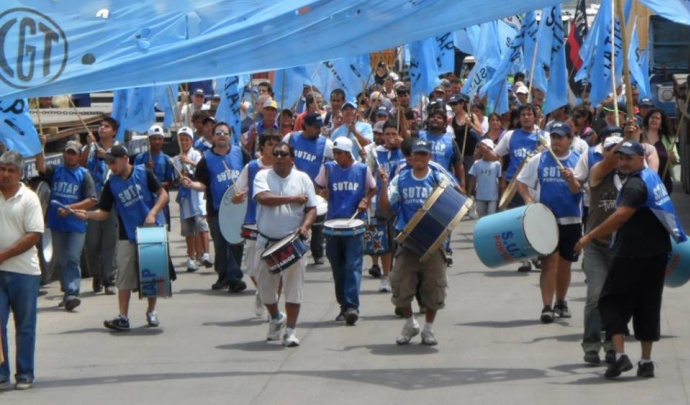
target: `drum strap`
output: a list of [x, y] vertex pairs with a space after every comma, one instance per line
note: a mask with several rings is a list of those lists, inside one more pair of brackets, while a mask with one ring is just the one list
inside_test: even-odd
[[271, 238], [262, 233], [258, 231], [256, 232], [260, 233], [258, 234], [267, 240], [267, 242], [265, 246], [263, 247], [266, 249], [273, 245], [275, 243], [280, 241], [282, 239], [279, 239]]

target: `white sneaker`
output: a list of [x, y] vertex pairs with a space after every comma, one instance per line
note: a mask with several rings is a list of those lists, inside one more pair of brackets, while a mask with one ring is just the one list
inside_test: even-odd
[[426, 330], [425, 328], [425, 330], [421, 332], [422, 344], [429, 346], [434, 346], [438, 344], [437, 340], [435, 337], [433, 330]]
[[195, 259], [189, 258], [188, 257], [187, 264], [187, 272], [194, 272], [198, 270], [198, 265]]
[[381, 278], [380, 285], [378, 291], [381, 292], [389, 292], [392, 290], [391, 289], [388, 277], [386, 276], [385, 276]]
[[287, 320], [286, 315], [280, 311], [278, 319], [271, 319], [267, 336], [267, 340], [270, 341], [280, 340], [281, 336], [280, 332], [282, 328], [285, 324]]
[[282, 345], [286, 347], [298, 347], [300, 343], [298, 338], [296, 337], [295, 330], [287, 327], [285, 333], [283, 337]]
[[257, 290], [255, 297], [255, 307], [254, 312], [257, 317], [263, 317], [265, 312], [265, 306], [264, 306], [259, 294]]
[[420, 332], [420, 326], [418, 322], [413, 317], [413, 322], [411, 326], [406, 322], [401, 332], [401, 334], [396, 340], [396, 344], [401, 345], [405, 345], [409, 343], [413, 337], [417, 336]]
[[207, 253], [203, 253], [201, 261], [203, 265], [207, 268], [209, 268], [213, 266], [213, 264], [210, 258], [210, 257], [209, 253], [205, 252]]

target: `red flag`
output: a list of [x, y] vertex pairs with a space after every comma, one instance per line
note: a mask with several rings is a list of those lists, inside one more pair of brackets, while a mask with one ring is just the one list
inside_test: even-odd
[[574, 77], [582, 65], [583, 62], [579, 54], [580, 48], [588, 31], [586, 15], [586, 4], [585, 0], [579, 0], [577, 4], [574, 18], [574, 22], [571, 27], [565, 46], [567, 68], [568, 70], [568, 78], [571, 89], [578, 97], [582, 88], [582, 83], [578, 83], [574, 81]]

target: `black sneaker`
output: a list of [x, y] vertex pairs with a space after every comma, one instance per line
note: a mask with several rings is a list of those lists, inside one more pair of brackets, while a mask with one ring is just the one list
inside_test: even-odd
[[72, 311], [81, 304], [81, 300], [78, 298], [75, 297], [71, 299], [67, 301], [66, 301], [64, 306], [66, 310], [71, 312]]
[[345, 312], [340, 312], [335, 319], [335, 322], [344, 322], [345, 320]]
[[605, 362], [610, 365], [611, 363], [612, 365], [615, 361], [615, 351], [613, 350], [608, 350], [605, 355]]
[[600, 364], [601, 360], [599, 356], [598, 351], [587, 351], [584, 356], [583, 358], [586, 364], [596, 365]]
[[531, 263], [528, 261], [526, 261], [522, 263], [522, 265], [516, 270], [519, 272], [530, 272], [532, 269]]
[[542, 263], [541, 261], [542, 257], [537, 257], [539, 258], [532, 259], [531, 262], [535, 269], [542, 269]]
[[377, 278], [381, 277], [382, 273], [381, 268], [376, 264], [374, 264], [369, 270], [368, 272], [372, 277]]
[[638, 361], [637, 377], [651, 378], [655, 377], [654, 370], [654, 363], [652, 362], [640, 363]]
[[555, 317], [555, 315], [554, 310], [552, 309], [550, 305], [545, 305], [541, 313], [540, 319], [542, 323], [547, 324], [552, 323]]
[[215, 283], [211, 286], [212, 290], [220, 290], [228, 288], [230, 285], [230, 281], [226, 280], [223, 278], [219, 278], [216, 283]]
[[314, 265], [323, 265], [325, 262], [323, 258], [321, 257], [314, 257]]
[[101, 281], [94, 278], [92, 281], [92, 288], [94, 293], [98, 293], [102, 292], [103, 288]]
[[358, 312], [356, 309], [352, 308], [348, 308], [345, 313], [344, 316], [345, 321], [347, 325], [354, 326], [358, 319]]
[[119, 331], [130, 331], [130, 325], [128, 319], [118, 314], [118, 316], [111, 320], [104, 321], [104, 326], [109, 329]]
[[243, 291], [247, 288], [247, 286], [245, 282], [241, 280], [237, 280], [237, 281], [230, 282], [229, 288], [229, 292], [232, 293], [239, 293]]
[[633, 366], [628, 356], [624, 354], [612, 364], [610, 364], [605, 373], [605, 378], [614, 378], [620, 376], [622, 372], [630, 371], [633, 367]]
[[559, 316], [561, 318], [571, 318], [571, 313], [568, 308], [567, 301], [561, 301], [554, 306], [554, 310], [555, 314]]
[[403, 313], [402, 308], [396, 307], [394, 311], [394, 314], [398, 317], [403, 317]]

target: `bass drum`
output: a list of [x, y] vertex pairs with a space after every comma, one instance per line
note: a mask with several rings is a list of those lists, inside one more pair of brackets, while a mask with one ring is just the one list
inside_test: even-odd
[[[58, 274], [54, 274], [55, 272], [53, 260], [53, 250], [52, 237], [50, 229], [46, 227], [40, 241], [37, 245], [39, 263], [41, 271], [41, 285], [47, 284], [57, 278]], [[41, 205], [44, 217], [45, 218], [50, 202], [51, 191], [49, 183], [41, 179], [33, 179], [30, 183], [30, 188], [38, 195]]]

